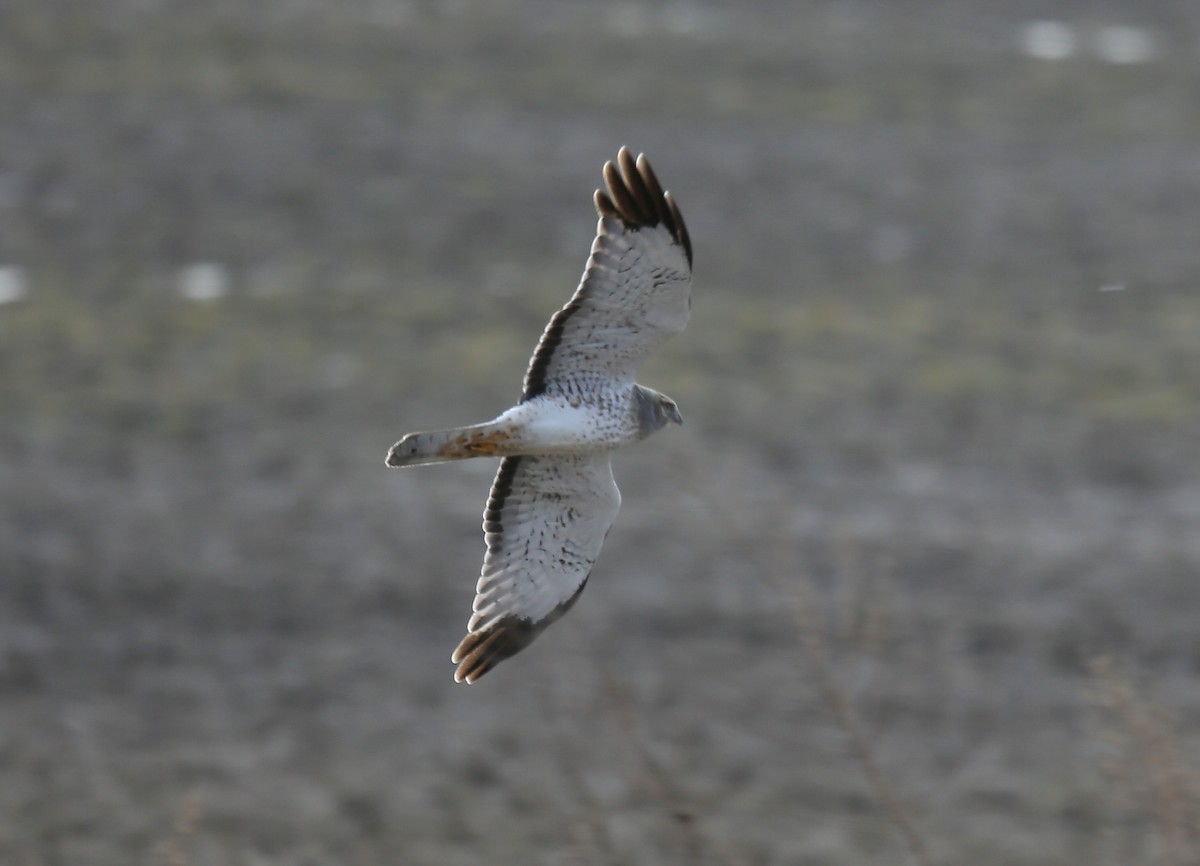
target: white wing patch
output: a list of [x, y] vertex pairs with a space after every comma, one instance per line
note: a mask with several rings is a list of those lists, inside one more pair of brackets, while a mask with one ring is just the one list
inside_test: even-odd
[[455, 680], [471, 682], [530, 643], [538, 633], [568, 609], [583, 588], [620, 507], [620, 494], [613, 477], [608, 453], [555, 457], [523, 456], [503, 459], [483, 517], [487, 549], [467, 634], [451, 658], [459, 666]]

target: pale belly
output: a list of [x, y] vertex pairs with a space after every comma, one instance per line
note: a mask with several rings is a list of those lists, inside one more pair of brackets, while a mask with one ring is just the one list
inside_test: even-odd
[[612, 449], [636, 439], [636, 427], [630, 410], [629, 399], [614, 395], [601, 401], [574, 404], [562, 397], [540, 397], [514, 407], [495, 420], [511, 430], [512, 442], [522, 453], [582, 453]]

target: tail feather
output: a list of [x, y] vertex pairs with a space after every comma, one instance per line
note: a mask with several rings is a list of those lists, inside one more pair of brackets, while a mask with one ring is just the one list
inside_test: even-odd
[[392, 446], [386, 458], [386, 465], [390, 467], [406, 467], [431, 464], [483, 456], [506, 456], [505, 447], [510, 437], [510, 433], [492, 422], [468, 427], [437, 431], [409, 433]]

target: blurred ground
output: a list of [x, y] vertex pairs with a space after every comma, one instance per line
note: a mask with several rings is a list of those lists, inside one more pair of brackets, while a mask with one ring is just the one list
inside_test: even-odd
[[[821, 672], [841, 689], [935, 863], [1195, 863], [1200, 732], [1200, 464], [1200, 101], [1200, 11], [1182, 2], [1057, 4], [1065, 28], [1031, 30], [1042, 4], [832, 2], [715, 4], [206, 2], [10, 0], [0, 13], [0, 265], [20, 268], [28, 296], [0, 307], [0, 857], [12, 864], [638, 863], [849, 864], [905, 862], [907, 847], [839, 725]], [[678, 399], [688, 423], [619, 456], [625, 506], [587, 592], [569, 618], [473, 688], [453, 685], [448, 654], [462, 634], [482, 547], [478, 520], [494, 466], [483, 464], [387, 473], [383, 453], [403, 431], [483, 420], [511, 403], [540, 327], [576, 284], [594, 223], [588, 195], [620, 143], [646, 152], [684, 210], [696, 245], [695, 309], [690, 331], [651, 363], [641, 379]]]

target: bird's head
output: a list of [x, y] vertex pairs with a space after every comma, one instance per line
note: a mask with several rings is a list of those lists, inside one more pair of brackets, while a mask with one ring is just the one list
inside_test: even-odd
[[669, 421], [679, 425], [683, 425], [683, 419], [676, 403], [670, 398], [659, 393], [661, 410]]
[[660, 429], [670, 422], [682, 424], [683, 420], [675, 401], [665, 395], [651, 389], [638, 385], [635, 386], [636, 404], [640, 435], [644, 437]]

